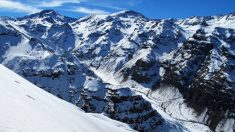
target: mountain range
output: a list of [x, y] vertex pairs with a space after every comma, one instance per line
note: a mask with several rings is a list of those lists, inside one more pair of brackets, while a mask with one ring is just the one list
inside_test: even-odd
[[76, 19], [64, 16], [53, 10], [44, 10], [38, 13], [18, 18], [4, 17], [0, 17], [0, 63], [7, 67], [37, 86], [50, 93], [60, 98], [77, 106], [86, 112], [93, 113], [101, 113], [110, 118], [127, 124], [136, 131], [218, 131], [233, 132], [235, 129], [235, 13], [223, 15], [201, 17], [195, 16], [184, 19], [150, 19], [139, 13], [128, 10], [106, 15], [92, 15]]

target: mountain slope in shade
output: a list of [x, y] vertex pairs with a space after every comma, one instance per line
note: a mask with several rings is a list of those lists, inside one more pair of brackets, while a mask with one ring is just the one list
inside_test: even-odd
[[121, 132], [132, 131], [128, 126], [122, 123], [109, 119], [103, 115], [95, 114], [89, 114], [85, 113], [80, 109], [75, 106], [64, 101], [44, 91], [32, 84], [13, 72], [1, 65], [0, 66], [0, 91], [1, 89], [0, 98], [0, 104], [1, 108], [0, 113], [0, 131], [3, 132], [67, 132]]

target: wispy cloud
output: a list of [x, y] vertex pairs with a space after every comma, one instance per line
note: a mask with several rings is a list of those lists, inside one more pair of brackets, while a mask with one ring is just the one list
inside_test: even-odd
[[70, 10], [69, 11], [81, 13], [86, 14], [109, 14], [109, 12], [103, 10], [97, 9], [93, 8], [95, 9], [92, 8], [82, 7], [78, 7]]
[[43, 1], [39, 3], [39, 6], [42, 7], [58, 7], [64, 5], [62, 4], [73, 3], [78, 3], [76, 4], [80, 3], [80, 0], [52, 0], [50, 1]]
[[103, 4], [97, 3], [87, 3], [85, 4], [97, 7], [102, 7], [116, 10], [125, 10], [125, 8], [120, 7], [112, 5], [113, 4], [107, 4], [101, 3]]
[[[117, 6], [107, 5], [103, 5], [103, 7], [112, 9], [117, 10], [125, 10], [125, 8], [122, 8]], [[102, 6], [101, 5], [101, 7], [102, 7]]]
[[[0, 0], [0, 11], [3, 10], [10, 12], [20, 12], [29, 14], [31, 13], [35, 13], [40, 11], [43, 9], [48, 9], [46, 8], [54, 9], [67, 10], [65, 11], [76, 12], [86, 14], [107, 14], [111, 13], [107, 11], [124, 10], [121, 5], [126, 4], [126, 2], [121, 3], [116, 3], [112, 1], [108, 0], [101, 1], [99, 0], [32, 0]], [[132, 0], [126, 0], [129, 1], [134, 1]]]
[[40, 9], [37, 8], [30, 5], [24, 4], [20, 2], [16, 1], [8, 0], [0, 0], [0, 9], [5, 9], [17, 12], [33, 13], [41, 11], [40, 10]]

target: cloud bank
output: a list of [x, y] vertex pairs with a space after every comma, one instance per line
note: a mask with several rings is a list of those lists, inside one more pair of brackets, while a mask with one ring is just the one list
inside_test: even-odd
[[40, 3], [39, 4], [40, 7], [58, 7], [68, 3], [74, 3], [79, 4], [80, 2], [80, 0], [53, 0], [51, 1], [43, 1]]
[[16, 12], [20, 12], [31, 13], [39, 12], [41, 10], [37, 8], [30, 5], [24, 4], [20, 2], [16, 1], [8, 0], [0, 0], [0, 9], [4, 9], [9, 10]]
[[109, 12], [102, 10], [90, 8], [84, 7], [79, 7], [75, 8], [69, 11], [76, 12], [86, 14], [109, 14]]
[[112, 2], [114, 1], [87, 0], [0, 0], [0, 11], [14, 12], [18, 12], [30, 14], [38, 12], [45, 9], [51, 9], [62, 10], [71, 12], [75, 12], [85, 14], [107, 14], [111, 13], [108, 11], [113, 10], [122, 10], [125, 8], [122, 8], [114, 5], [116, 4]]

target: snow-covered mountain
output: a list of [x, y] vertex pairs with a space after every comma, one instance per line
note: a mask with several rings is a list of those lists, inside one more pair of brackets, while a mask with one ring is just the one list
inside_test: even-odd
[[39, 88], [34, 85], [8, 69], [1, 65], [0, 66], [0, 82], [1, 86], [0, 101], [1, 108], [0, 113], [0, 131], [3, 132], [67, 132], [95, 132], [93, 131], [102, 132], [109, 132], [111, 131], [120, 132], [135, 131], [130, 129], [128, 125], [110, 119], [102, 115], [98, 114], [90, 114], [86, 113], [82, 110], [77, 107], [54, 96]]
[[78, 106], [87, 112], [102, 113], [111, 118], [128, 124], [137, 131], [169, 131], [173, 130], [178, 131], [234, 131], [235, 127], [235, 74], [234, 70], [235, 54], [234, 50], [235, 40], [235, 14], [203, 17], [192, 17], [185, 19], [162, 19], [154, 20], [144, 17], [143, 15], [133, 11], [123, 11], [108, 15], [93, 15], [77, 19], [66, 17], [52, 10], [44, 10], [42, 12], [19, 18], [0, 17], [0, 62], [39, 87], [61, 98]]

